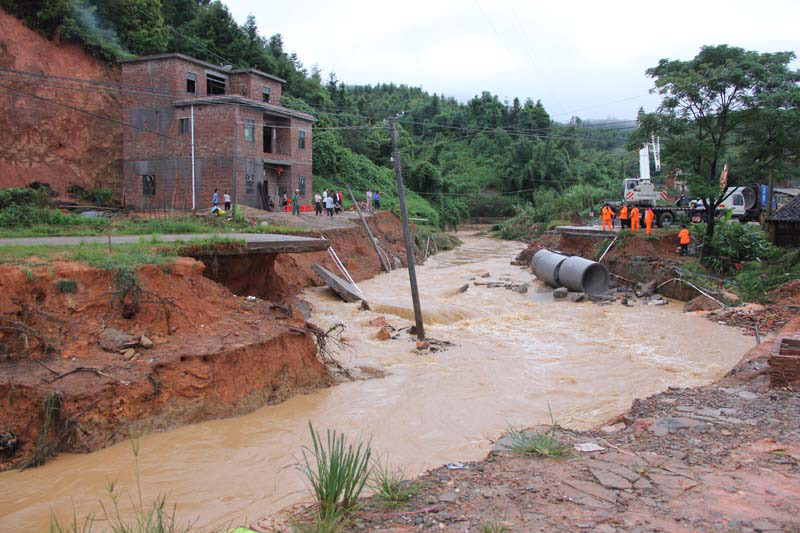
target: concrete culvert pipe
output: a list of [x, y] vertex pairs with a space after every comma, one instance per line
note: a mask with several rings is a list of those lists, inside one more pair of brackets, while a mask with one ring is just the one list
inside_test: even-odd
[[576, 256], [572, 256], [567, 258], [562, 262], [558, 271], [558, 280], [560, 284], [573, 291], [584, 292], [591, 295], [601, 294], [607, 292], [609, 281], [609, 274], [607, 268], [600, 263], [588, 260], [584, 258]]
[[531, 261], [531, 269], [538, 279], [554, 287], [559, 287], [563, 284], [559, 282], [559, 269], [562, 264], [567, 258], [567, 256], [543, 249], [536, 252]]

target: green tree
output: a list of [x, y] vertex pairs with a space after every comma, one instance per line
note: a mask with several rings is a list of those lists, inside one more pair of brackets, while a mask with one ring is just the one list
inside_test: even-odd
[[[786, 121], [795, 115], [782, 113], [785, 105], [796, 105], [800, 100], [797, 95], [800, 73], [788, 67], [794, 56], [793, 52], [760, 53], [726, 45], [703, 46], [697, 56], [689, 61], [662, 59], [656, 67], [647, 70], [646, 74], [655, 81], [655, 91], [663, 97], [656, 114], [640, 115], [640, 126], [630, 144], [636, 145], [653, 133], [661, 134], [666, 160], [672, 168], [679, 168], [690, 173], [690, 190], [703, 199], [708, 217], [706, 229], [707, 241], [712, 243], [717, 209], [731, 193], [731, 187], [738, 185], [732, 178], [722, 187], [719, 181], [724, 164], [750, 166], [758, 153], [780, 154], [795, 136], [777, 135], [765, 138], [757, 133], [776, 126], [776, 119], [783, 133], [792, 124]], [[742, 181], [743, 172], [731, 173]]]
[[98, 13], [105, 22], [111, 24], [128, 50], [135, 54], [152, 54], [166, 51], [169, 40], [168, 30], [164, 23], [161, 0], [105, 0], [96, 2]]

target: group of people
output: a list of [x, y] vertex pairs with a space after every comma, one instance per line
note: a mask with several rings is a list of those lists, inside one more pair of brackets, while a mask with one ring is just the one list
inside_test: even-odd
[[379, 191], [373, 191], [369, 188], [366, 192], [366, 204], [365, 208], [367, 212], [372, 212], [372, 211], [380, 209], [380, 195]]
[[[215, 188], [212, 197], [212, 214], [216, 215], [220, 215], [220, 199], [219, 190]], [[228, 190], [226, 190], [223, 196], [224, 208], [224, 212], [226, 213], [230, 212], [232, 203], [230, 194]]]
[[[634, 206], [629, 210], [628, 205], [623, 205], [620, 210], [618, 216], [621, 228], [630, 228], [632, 232], [638, 233], [640, 229], [642, 214], [638, 207]], [[601, 211], [602, 229], [604, 230], [613, 231], [614, 225], [613, 217], [617, 216], [613, 208], [607, 204], [602, 207]], [[644, 210], [644, 217], [645, 231], [647, 235], [652, 235], [652, 227], [655, 216], [653, 210], [649, 207]]]
[[314, 198], [315, 202], [315, 215], [318, 216], [323, 214], [323, 207], [328, 215], [332, 217], [342, 211], [343, 201], [344, 197], [342, 191], [330, 191], [326, 188], [320, 193], [316, 193]]
[[[618, 216], [621, 228], [630, 228], [633, 233], [639, 233], [642, 214], [638, 207], [634, 205], [630, 210], [626, 204], [621, 206]], [[601, 212], [602, 227], [603, 231], [613, 231], [614, 225], [613, 217], [617, 216], [613, 208], [607, 204], [602, 207]], [[680, 247], [680, 255], [684, 256], [688, 255], [688, 247], [691, 242], [690, 232], [684, 223], [678, 235]], [[652, 235], [652, 226], [655, 216], [653, 210], [647, 206], [644, 211], [644, 217], [645, 231], [646, 235]]]

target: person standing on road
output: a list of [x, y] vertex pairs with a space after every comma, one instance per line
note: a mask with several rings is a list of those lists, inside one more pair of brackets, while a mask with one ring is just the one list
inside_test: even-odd
[[638, 233], [640, 226], [640, 213], [639, 208], [635, 206], [630, 210], [631, 226], [631, 231], [634, 233]]
[[219, 196], [218, 189], [214, 189], [214, 192], [212, 196], [212, 207], [211, 214], [219, 216]]
[[299, 195], [299, 189], [296, 189], [292, 196], [292, 214], [295, 215], [299, 216], [300, 214]]
[[647, 208], [644, 217], [645, 226], [646, 230], [646, 235], [651, 235], [652, 231], [652, 225], [654, 217], [654, 213], [651, 208]]
[[624, 204], [623, 205], [620, 210], [619, 216], [621, 228], [629, 227], [630, 225], [628, 217], [628, 206]]
[[613, 228], [611, 216], [611, 210], [608, 205], [604, 205], [601, 210], [602, 228], [603, 231], [606, 231], [607, 226], [609, 231], [613, 231]]
[[688, 247], [691, 242], [691, 238], [690, 233], [685, 224], [683, 224], [681, 230], [678, 234], [680, 247], [680, 256], [688, 256]]
[[315, 215], [318, 216], [322, 214], [323, 207], [322, 206], [322, 197], [320, 193], [318, 193], [320, 192], [316, 193], [314, 198], [315, 202]]
[[373, 202], [374, 210], [380, 210], [380, 195], [379, 191], [375, 190], [373, 197]]
[[226, 213], [231, 211], [231, 198], [230, 194], [228, 190], [226, 190], [223, 196], [223, 199]]
[[332, 195], [328, 194], [324, 199], [325, 205], [327, 212], [330, 217], [333, 217], [334, 213], [334, 201]]
[[371, 212], [372, 208], [373, 198], [373, 194], [371, 188], [367, 190], [366, 195], [366, 202], [365, 209], [367, 212]]

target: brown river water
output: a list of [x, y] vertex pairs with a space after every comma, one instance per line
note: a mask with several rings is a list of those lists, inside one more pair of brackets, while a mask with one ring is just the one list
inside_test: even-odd
[[[520, 244], [464, 235], [464, 246], [431, 258], [417, 270], [428, 336], [457, 345], [441, 353], [418, 355], [409, 336], [383, 342], [373, 338], [378, 329], [366, 323], [382, 315], [396, 328], [408, 326], [412, 317], [406, 269], [358, 283], [374, 308], [369, 313], [335, 299], [327, 289], [309, 289], [304, 296], [316, 307], [312, 320], [324, 327], [342, 321], [351, 347], [337, 356], [347, 367], [368, 366], [384, 370], [387, 377], [346, 383], [235, 418], [205, 422], [142, 438], [139, 465], [145, 502], [165, 492], [183, 521], [196, 520], [199, 525], [240, 525], [307, 498], [299, 473], [292, 468], [302, 444], [309, 444], [308, 420], [319, 429], [339, 429], [354, 437], [372, 438], [373, 450], [411, 476], [447, 462], [482, 459], [497, 436], [510, 425], [530, 425], [549, 421], [548, 403], [558, 424], [579, 428], [592, 427], [627, 409], [633, 400], [675, 386], [693, 386], [711, 382], [732, 367], [755, 342], [733, 329], [681, 311], [681, 305], [628, 307], [553, 300], [549, 289], [535, 281], [528, 294], [473, 285], [463, 294], [457, 288], [488, 271], [492, 280], [532, 281], [531, 273], [508, 263], [520, 251]], [[109, 480], [135, 495], [134, 460], [129, 442], [86, 455], [62, 455], [40, 468], [0, 473], [0, 531], [47, 531], [52, 512], [63, 520], [101, 511], [98, 500], [105, 497]]]

